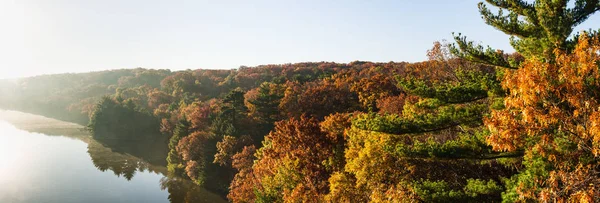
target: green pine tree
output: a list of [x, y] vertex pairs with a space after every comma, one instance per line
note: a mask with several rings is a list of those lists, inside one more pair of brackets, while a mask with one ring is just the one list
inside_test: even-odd
[[168, 170], [170, 173], [179, 176], [185, 176], [185, 166], [183, 160], [177, 151], [176, 147], [181, 139], [189, 135], [189, 128], [190, 124], [186, 120], [182, 120], [177, 123], [174, 131], [172, 136], [169, 141], [169, 151], [167, 156]]
[[238, 137], [245, 133], [243, 126], [243, 122], [246, 116], [248, 110], [244, 103], [244, 92], [240, 90], [231, 90], [223, 99], [223, 103], [221, 106], [221, 111], [216, 117], [213, 121], [212, 127], [215, 135], [222, 137], [228, 135]]
[[[565, 0], [537, 0], [533, 2], [522, 0], [486, 0], [487, 4], [483, 2], [478, 3], [479, 10], [485, 23], [509, 35], [511, 44], [517, 52], [526, 58], [535, 57], [548, 61], [554, 60], [553, 52], [556, 48], [568, 52], [572, 50], [577, 42], [578, 35], [571, 36], [575, 27], [579, 25], [589, 18], [589, 16], [600, 10], [600, 0], [577, 0], [573, 1]], [[456, 45], [451, 49], [454, 54], [462, 58], [477, 62], [505, 68], [517, 69], [519, 60], [506, 54], [501, 50], [496, 50], [489, 47], [485, 48], [481, 45], [475, 45], [473, 41], [468, 41], [465, 36], [459, 34], [455, 36]], [[495, 13], [489, 9], [488, 5], [494, 6], [499, 10]], [[590, 35], [596, 35], [598, 32], [589, 32]], [[573, 3], [571, 8], [569, 3]]]

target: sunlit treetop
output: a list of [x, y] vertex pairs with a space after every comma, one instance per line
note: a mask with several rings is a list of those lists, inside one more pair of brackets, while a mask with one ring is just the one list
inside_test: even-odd
[[[523, 0], [487, 0], [478, 4], [480, 13], [485, 23], [511, 36], [510, 42], [517, 52], [528, 58], [535, 56], [548, 61], [554, 60], [553, 53], [555, 49], [571, 52], [577, 42], [578, 34], [571, 37], [574, 28], [589, 18], [591, 15], [600, 10], [600, 0], [576, 0], [573, 2], [569, 0], [537, 0], [532, 2]], [[496, 50], [489, 47], [485, 48], [481, 45], [477, 45], [460, 34], [454, 36], [456, 43], [453, 47], [452, 52], [460, 57], [477, 62], [507, 68], [516, 69], [519, 62], [503, 52], [502, 50]], [[490, 5], [497, 8], [497, 13], [488, 8]], [[588, 32], [587, 35], [597, 35], [597, 32]]]

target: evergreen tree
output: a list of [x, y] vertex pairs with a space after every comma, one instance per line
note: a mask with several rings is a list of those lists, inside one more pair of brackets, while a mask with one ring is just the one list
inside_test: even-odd
[[177, 151], [177, 147], [181, 139], [189, 135], [189, 130], [190, 123], [185, 120], [181, 120], [176, 126], [172, 136], [169, 141], [169, 152], [167, 156], [168, 168], [169, 173], [177, 175], [182, 177], [185, 173], [185, 164], [181, 156]]
[[243, 134], [243, 122], [247, 117], [246, 115], [248, 110], [244, 103], [244, 92], [240, 90], [232, 90], [223, 98], [223, 102], [220, 113], [218, 114], [213, 122], [213, 131], [216, 136], [222, 137], [228, 135], [232, 136], [237, 137]]
[[[588, 180], [597, 180], [597, 158], [594, 154], [595, 146], [589, 147], [586, 135], [594, 134], [593, 129], [584, 127], [587, 123], [595, 104], [588, 100], [595, 95], [597, 72], [597, 56], [592, 50], [597, 49], [596, 45], [584, 52], [580, 47], [578, 53], [570, 54], [577, 50], [575, 45], [582, 37], [578, 34], [571, 37], [574, 28], [600, 9], [600, 0], [581, 0], [571, 1], [541, 0], [530, 2], [519, 0], [486, 0], [487, 4], [479, 3], [479, 10], [486, 23], [511, 36], [510, 42], [517, 52], [524, 57], [524, 64], [502, 51], [498, 51], [468, 42], [464, 36], [455, 36], [456, 44], [451, 51], [462, 58], [499, 67], [520, 70], [514, 71], [505, 71], [503, 85], [509, 92], [503, 103], [490, 112], [491, 116], [485, 121], [491, 133], [485, 140], [497, 151], [525, 152], [521, 169], [518, 174], [506, 181], [502, 200], [507, 202], [518, 201], [591, 201], [597, 194], [594, 181]], [[583, 32], [583, 39], [592, 39], [597, 41], [598, 32]], [[500, 8], [497, 14], [493, 14], [487, 5], [491, 5]], [[588, 42], [584, 42], [583, 47], [588, 46]]]
[[255, 111], [256, 117], [262, 119], [261, 123], [273, 123], [279, 120], [279, 108], [278, 110], [279, 103], [283, 96], [275, 93], [271, 91], [272, 87], [271, 87], [270, 83], [264, 82], [266, 83], [261, 84], [258, 90], [258, 95], [256, 99], [247, 101], [255, 107]]
[[151, 140], [160, 136], [158, 125], [159, 125], [158, 119], [149, 113], [137, 107], [131, 99], [123, 100], [119, 96], [115, 99], [108, 97], [103, 97], [94, 108], [94, 110], [90, 116], [90, 120], [88, 127], [95, 138], [104, 139], [133, 140]]
[[[367, 201], [389, 201], [462, 202], [500, 202], [503, 189], [501, 178], [508, 178], [515, 172], [512, 167], [521, 156], [521, 151], [507, 153], [495, 152], [485, 143], [486, 132], [483, 125], [483, 117], [489, 113], [491, 107], [503, 93], [492, 67], [473, 64], [459, 59], [448, 58], [443, 60], [429, 60], [429, 67], [411, 67], [407, 71], [414, 71], [407, 76], [398, 78], [398, 85], [407, 94], [418, 99], [406, 103], [401, 114], [363, 114], [354, 118], [351, 128], [347, 130], [348, 147], [346, 151], [346, 172], [333, 174], [330, 180], [330, 199], [363, 199]], [[450, 77], [432, 77], [432, 70], [444, 66], [449, 66]], [[361, 195], [353, 198], [345, 195]]]
[[[568, 6], [572, 1], [566, 0], [537, 0], [533, 2], [522, 0], [486, 0], [487, 3], [480, 2], [478, 6], [485, 23], [511, 36], [510, 42], [517, 52], [526, 58], [537, 57], [549, 61], [554, 60], [553, 53], [555, 49], [570, 52], [574, 47], [577, 42], [578, 36], [570, 37], [574, 28], [582, 23], [594, 13], [600, 10], [600, 0], [575, 0], [572, 8]], [[480, 45], [476, 45], [471, 41], [467, 41], [466, 37], [459, 34], [455, 36], [456, 44], [451, 51], [462, 58], [481, 63], [507, 68], [514, 69], [518, 68], [518, 61], [514, 57], [510, 57], [500, 50], [495, 50], [490, 47], [485, 48]], [[499, 9], [497, 13], [493, 13], [488, 7], [488, 5], [494, 6]], [[590, 32], [589, 35], [596, 35], [598, 32]]]
[[279, 111], [279, 105], [283, 95], [276, 92], [275, 88], [275, 84], [265, 82], [259, 86], [258, 90], [258, 94], [255, 99], [249, 100], [248, 99], [248, 103], [253, 107], [252, 115], [257, 121], [257, 125], [255, 130], [252, 134], [252, 138], [258, 147], [262, 141], [264, 136], [268, 134], [274, 127], [275, 122], [280, 120], [282, 116]]

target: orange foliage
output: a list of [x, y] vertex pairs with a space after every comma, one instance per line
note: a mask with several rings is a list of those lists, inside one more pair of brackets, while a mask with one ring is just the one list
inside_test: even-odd
[[191, 124], [190, 128], [197, 130], [207, 129], [210, 125], [210, 120], [209, 116], [211, 113], [211, 107], [209, 103], [207, 102], [195, 102], [191, 104], [184, 107], [181, 111], [183, 115], [185, 115], [186, 120]]
[[[600, 191], [597, 187], [600, 183], [600, 69], [600, 43], [598, 38], [581, 37], [573, 53], [555, 52], [557, 57], [555, 61], [550, 63], [532, 59], [523, 63], [520, 69], [506, 74], [503, 86], [511, 92], [505, 100], [505, 109], [493, 112], [486, 123], [492, 133], [487, 139], [494, 149], [505, 151], [525, 150], [526, 154], [525, 158], [531, 170], [548, 171], [547, 176], [540, 172], [531, 180], [532, 184], [521, 183], [516, 189], [521, 198], [534, 200], [563, 202], [568, 201], [584, 201], [600, 197]], [[539, 170], [540, 161], [546, 166]]]
[[169, 95], [163, 92], [158, 90], [159, 89], [154, 89], [154, 90], [148, 93], [148, 105], [151, 109], [155, 109], [164, 104], [170, 104], [173, 100], [173, 98]]
[[332, 113], [341, 112], [351, 112], [359, 109], [358, 97], [355, 93], [351, 92], [347, 84], [340, 84], [325, 80], [325, 81], [309, 83], [301, 85], [297, 83], [288, 83], [284, 98], [281, 100], [280, 109], [286, 113], [288, 117], [295, 117], [297, 118], [304, 114], [321, 119]]
[[420, 99], [416, 96], [403, 94], [399, 94], [401, 95], [384, 97], [378, 100], [377, 101], [377, 109], [378, 107], [380, 113], [395, 114], [402, 115], [403, 110], [404, 108], [404, 104], [408, 102], [411, 103], [415, 103]]
[[192, 134], [181, 139], [176, 147], [177, 151], [186, 163], [187, 164], [185, 169], [188, 176], [194, 180], [204, 180], [204, 176], [203, 172], [205, 167], [205, 163], [206, 161], [204, 155], [205, 155], [204, 151], [206, 150], [206, 144], [211, 137], [211, 135], [205, 132], [200, 131], [192, 133]]
[[252, 140], [249, 136], [245, 135], [238, 138], [231, 136], [224, 136], [223, 139], [216, 144], [217, 148], [217, 153], [215, 156], [214, 162], [222, 166], [229, 166], [231, 162], [232, 157], [236, 153], [240, 151], [246, 146], [252, 145]]
[[360, 101], [365, 109], [374, 109], [376, 106], [376, 101], [382, 98], [393, 96], [400, 94], [400, 89], [396, 85], [396, 80], [392, 77], [381, 74], [375, 74], [374, 76], [361, 79], [357, 82], [351, 85], [351, 91], [356, 92]]
[[232, 157], [232, 167], [238, 171], [233, 180], [230, 186], [230, 191], [227, 197], [232, 202], [254, 202], [255, 197], [254, 192], [256, 186], [260, 185], [258, 181], [254, 176], [252, 167], [254, 162], [254, 156], [256, 149], [254, 146], [245, 147], [240, 153], [238, 153]]
[[[258, 159], [254, 164], [251, 169], [247, 169], [249, 156], [246, 151], [234, 156], [233, 166], [241, 172], [234, 179], [229, 197], [234, 202], [244, 202], [256, 198], [254, 191], [250, 190], [252, 184], [259, 194], [263, 196], [280, 196], [284, 201], [291, 202], [297, 201], [312, 202], [318, 201], [321, 195], [327, 194], [328, 188], [328, 179], [332, 171], [323, 164], [333, 155], [334, 143], [326, 133], [322, 131], [317, 119], [302, 116], [298, 119], [293, 118], [276, 123], [276, 129], [265, 138], [265, 146], [258, 151]], [[280, 188], [282, 193], [272, 194], [274, 188]]]

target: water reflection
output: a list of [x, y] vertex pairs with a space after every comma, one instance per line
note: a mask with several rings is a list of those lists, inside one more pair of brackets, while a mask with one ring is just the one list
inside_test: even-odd
[[200, 187], [187, 180], [175, 177], [168, 177], [165, 160], [167, 152], [165, 140], [157, 140], [142, 142], [117, 142], [113, 140], [94, 140], [80, 125], [58, 121], [38, 116], [16, 112], [6, 112], [0, 110], [0, 120], [7, 121], [19, 129], [34, 133], [38, 133], [50, 136], [58, 136], [70, 139], [79, 140], [87, 144], [87, 152], [93, 164], [101, 172], [110, 171], [116, 176], [130, 181], [135, 178], [138, 173], [143, 174], [147, 172], [163, 176], [157, 183], [162, 190], [168, 192], [168, 201], [173, 202], [225, 202], [223, 198]]
[[[88, 151], [96, 167], [101, 171], [110, 170], [116, 175], [130, 180], [134, 177], [136, 172], [141, 172], [148, 171], [154, 173], [161, 174], [164, 176], [160, 181], [160, 186], [162, 190], [166, 190], [169, 194], [168, 199], [172, 202], [218, 202], [220, 201], [225, 202], [221, 197], [200, 187], [188, 180], [177, 177], [172, 177], [167, 175], [166, 162], [165, 162], [167, 151], [162, 151], [165, 153], [155, 153], [161, 148], [154, 148], [154, 150], [143, 150], [148, 148], [152, 149], [155, 146], [166, 146], [156, 144], [163, 141], [157, 141], [142, 143], [138, 142], [118, 143], [106, 140], [101, 141], [93, 140], [88, 144]], [[155, 163], [164, 163], [165, 165], [158, 165], [150, 164], [151, 161]], [[151, 153], [142, 153], [145, 151], [154, 151]], [[138, 155], [133, 157], [132, 153]]]
[[91, 140], [88, 144], [88, 152], [96, 168], [103, 172], [107, 170], [112, 171], [115, 175], [120, 177], [124, 177], [128, 180], [132, 179], [137, 171], [143, 172], [147, 170], [147, 171], [159, 174], [163, 174], [166, 172], [160, 167], [154, 166], [143, 160], [139, 158], [126, 153], [122, 153], [114, 152], [112, 149], [105, 146], [99, 142], [95, 140]]
[[217, 200], [225, 202], [223, 199], [214, 193], [210, 192], [205, 189], [194, 184], [188, 180], [184, 180], [180, 178], [172, 177], [163, 177], [160, 181], [161, 187], [163, 190], [167, 190], [169, 194], [168, 199], [172, 202], [190, 202], [207, 203], [218, 202]]

